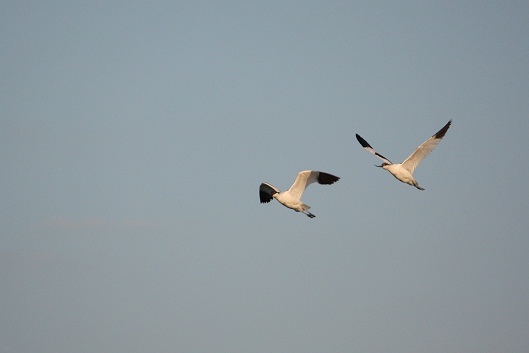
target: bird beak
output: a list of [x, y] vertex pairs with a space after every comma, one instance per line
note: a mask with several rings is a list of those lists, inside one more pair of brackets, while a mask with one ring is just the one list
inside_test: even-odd
[[382, 165], [374, 165], [377, 167], [382, 167]]

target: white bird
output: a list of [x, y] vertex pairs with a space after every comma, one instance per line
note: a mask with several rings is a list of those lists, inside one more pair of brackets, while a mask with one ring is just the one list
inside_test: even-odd
[[286, 207], [305, 214], [310, 218], [314, 218], [316, 216], [309, 212], [310, 206], [302, 203], [301, 198], [306, 188], [312, 183], [317, 182], [324, 185], [328, 185], [332, 184], [340, 179], [339, 177], [323, 172], [306, 170], [299, 172], [295, 181], [291, 187], [287, 191], [281, 192], [280, 190], [268, 183], [262, 183], [259, 189], [260, 203], [268, 203], [274, 198], [280, 203]]
[[376, 165], [377, 167], [381, 167], [391, 173], [395, 178], [404, 183], [414, 186], [420, 190], [425, 190], [418, 183], [413, 176], [413, 172], [420, 163], [429, 153], [433, 151], [445, 135], [453, 120], [450, 120], [443, 128], [423, 143], [403, 162], [399, 164], [394, 164], [373, 149], [366, 140], [363, 139], [360, 135], [356, 134], [357, 139], [364, 149], [372, 153], [383, 161], [383, 162], [380, 166]]

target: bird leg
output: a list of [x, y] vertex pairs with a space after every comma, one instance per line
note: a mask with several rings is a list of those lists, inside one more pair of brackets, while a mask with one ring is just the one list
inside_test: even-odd
[[304, 215], [305, 214], [310, 218], [312, 218], [317, 217], [315, 215], [307, 211], [303, 211]]

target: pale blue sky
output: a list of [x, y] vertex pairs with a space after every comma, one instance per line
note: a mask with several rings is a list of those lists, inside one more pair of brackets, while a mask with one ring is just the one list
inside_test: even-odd
[[[356, 1], [248, 1], [133, 2], [129, 1], [2, 1], [0, 16], [0, 113], [0, 352], [126, 352], [529, 352], [529, 268], [528, 167], [525, 156], [529, 149], [529, 4], [525, 1]], [[399, 161], [451, 119], [454, 123], [437, 149], [414, 172], [425, 192], [398, 182], [388, 173], [372, 166], [380, 161], [364, 151], [353, 136], [358, 132], [391, 161]], [[322, 170], [342, 177], [334, 186], [311, 186], [303, 198], [317, 217], [313, 220], [274, 203], [260, 205], [257, 186], [265, 180], [282, 189], [288, 188], [301, 169]]]

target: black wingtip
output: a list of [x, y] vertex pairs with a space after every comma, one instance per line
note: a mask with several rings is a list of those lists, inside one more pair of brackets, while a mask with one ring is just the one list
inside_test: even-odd
[[269, 203], [273, 198], [273, 194], [274, 196], [275, 192], [271, 192], [265, 189], [269, 189], [269, 187], [267, 184], [263, 183], [260, 185], [259, 192], [260, 203]]
[[365, 147], [372, 148], [367, 141], [360, 136], [361, 135], [356, 134], [356, 137], [358, 141], [362, 146], [362, 147], [367, 148]]
[[339, 180], [340, 178], [331, 174], [323, 172], [319, 172], [318, 177], [318, 182], [319, 184], [328, 185], [332, 184]]
[[442, 139], [445, 135], [451, 125], [452, 121], [453, 120], [449, 120], [449, 122], [440, 130], [433, 136], [438, 139]]
[[261, 191], [259, 192], [260, 202], [261, 203], [269, 203], [273, 197], [271, 197], [269, 193]]

